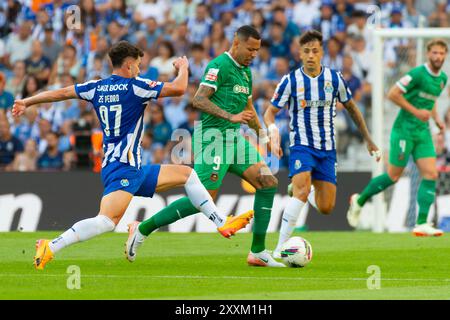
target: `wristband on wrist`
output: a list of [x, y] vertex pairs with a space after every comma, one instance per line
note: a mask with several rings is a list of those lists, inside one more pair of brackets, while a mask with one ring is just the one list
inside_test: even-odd
[[271, 135], [274, 131], [277, 131], [278, 133], [278, 128], [275, 123], [273, 123], [269, 125], [268, 130]]

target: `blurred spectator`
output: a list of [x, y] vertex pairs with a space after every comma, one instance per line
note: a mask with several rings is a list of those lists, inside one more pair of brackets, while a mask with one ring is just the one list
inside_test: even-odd
[[290, 43], [284, 36], [283, 31], [283, 27], [280, 23], [276, 22], [271, 25], [270, 34], [271, 47], [270, 48], [271, 56], [275, 58], [278, 57], [284, 57], [289, 56], [290, 50]]
[[208, 63], [205, 53], [205, 48], [200, 44], [193, 44], [191, 48], [190, 56], [189, 61], [189, 65], [190, 75], [189, 80], [195, 82], [200, 82], [201, 79]]
[[157, 80], [159, 75], [158, 70], [156, 67], [150, 65], [150, 60], [151, 62], [150, 56], [148, 52], [144, 52], [144, 56], [141, 59], [140, 77], [153, 80]]
[[6, 46], [6, 63], [9, 67], [13, 66], [16, 61], [21, 60], [25, 60], [31, 55], [32, 42], [30, 22], [26, 21], [21, 24], [17, 34], [15, 33], [11, 33], [8, 38]]
[[345, 25], [349, 25], [352, 16], [355, 9], [353, 4], [349, 2], [351, 1], [341, 0], [335, 0], [334, 9], [335, 13], [341, 17], [343, 18]]
[[172, 63], [176, 60], [175, 53], [173, 46], [170, 41], [162, 41], [158, 48], [158, 55], [152, 60], [150, 65], [154, 67], [158, 70], [158, 75], [166, 75], [170, 78], [174, 76], [175, 70]]
[[362, 80], [366, 80], [369, 78], [372, 64], [372, 54], [367, 50], [365, 41], [362, 36], [353, 36], [350, 40], [350, 45], [347, 52], [352, 57], [353, 61], [353, 72], [358, 78]]
[[189, 17], [194, 16], [196, 9], [197, 5], [197, 1], [191, 0], [181, 0], [179, 1], [174, 3], [170, 10], [170, 17], [178, 24], [182, 23], [187, 21]]
[[269, 79], [273, 80], [272, 73], [274, 66], [274, 60], [271, 55], [270, 50], [270, 43], [266, 40], [262, 40], [260, 49], [258, 55], [253, 62], [252, 69], [253, 73], [253, 83], [257, 85], [265, 80]]
[[32, 139], [28, 139], [25, 144], [24, 151], [17, 153], [12, 163], [9, 168], [9, 170], [14, 171], [35, 171], [37, 168], [38, 153], [37, 150], [36, 141]]
[[190, 46], [190, 43], [188, 39], [188, 35], [189, 31], [187, 25], [187, 23], [182, 23], [175, 29], [171, 36], [172, 43], [173, 43], [176, 54], [176, 56], [183, 56], [187, 54], [189, 50]]
[[98, 38], [97, 45], [95, 50], [89, 52], [86, 59], [82, 66], [86, 69], [87, 79], [93, 79], [97, 77], [103, 78], [110, 74], [110, 64], [108, 60], [107, 53], [108, 53], [109, 45], [105, 38]]
[[80, 5], [81, 21], [84, 26], [86, 26], [87, 30], [90, 31], [96, 27], [98, 19], [98, 14], [95, 10], [95, 1], [93, 0], [80, 0]]
[[36, 15], [36, 23], [32, 30], [32, 37], [34, 40], [43, 41], [45, 36], [45, 27], [48, 22], [49, 24], [50, 18], [47, 11], [43, 8], [40, 8]]
[[151, 148], [153, 143], [153, 135], [151, 131], [145, 131], [143, 137], [141, 145], [141, 152], [142, 160], [141, 165], [143, 166], [148, 165], [153, 163], [153, 156]]
[[327, 43], [326, 52], [323, 58], [323, 65], [324, 65], [336, 70], [341, 70], [342, 68], [342, 62], [341, 45], [339, 41], [336, 37], [331, 37]]
[[311, 28], [314, 20], [320, 17], [320, 0], [300, 0], [294, 5], [293, 14], [293, 20], [301, 29], [303, 31]]
[[428, 20], [430, 27], [439, 27], [439, 26], [443, 27], [448, 26], [448, 17], [446, 13], [446, 0], [416, 0], [412, 2], [414, 3], [414, 7], [418, 14], [425, 16]]
[[21, 141], [17, 138], [12, 135], [10, 131], [10, 127], [8, 121], [4, 118], [0, 118], [0, 169], [4, 168], [11, 163], [14, 159], [15, 153], [23, 151], [23, 145]]
[[366, 15], [365, 11], [355, 10], [352, 15], [351, 24], [348, 26], [347, 31], [348, 36], [360, 36], [364, 37], [369, 49], [372, 47], [372, 39], [371, 30], [368, 26], [366, 19]]
[[251, 22], [251, 26], [257, 30], [263, 39], [267, 39], [268, 37], [268, 26], [263, 11], [259, 9], [260, 10], [255, 10], [253, 13]]
[[122, 40], [127, 40], [127, 31], [124, 26], [117, 21], [113, 20], [108, 24], [107, 29], [107, 34], [106, 38], [109, 44], [114, 44]]
[[285, 9], [282, 7], [276, 7], [273, 11], [273, 22], [275, 23], [279, 23], [282, 27], [282, 31], [283, 37], [286, 42], [290, 44], [294, 39], [300, 35], [300, 31], [297, 25], [293, 22], [288, 20], [285, 13]]
[[130, 25], [132, 18], [132, 9], [127, 6], [127, 0], [112, 0], [107, 3], [107, 8], [105, 14], [105, 22], [108, 23], [112, 21], [118, 21], [122, 25]]
[[241, 25], [250, 25], [252, 20], [252, 14], [255, 9], [254, 6], [254, 1], [252, 0], [244, 0], [242, 4], [237, 11], [236, 18], [237, 22]]
[[180, 124], [187, 120], [187, 115], [185, 112], [185, 108], [188, 103], [186, 97], [182, 96], [172, 97], [166, 100], [164, 106], [164, 115], [167, 120], [172, 128], [178, 128]]
[[4, 3], [2, 8], [0, 8], [0, 12], [3, 8], [3, 13], [4, 17], [2, 22], [0, 22], [0, 38], [4, 37], [10, 33], [16, 26], [17, 25], [16, 21], [21, 9], [21, 5], [19, 1], [13, 0], [6, 0], [8, 1], [3, 1]]
[[53, 64], [56, 60], [62, 49], [62, 47], [59, 43], [54, 40], [54, 36], [53, 34], [54, 30], [52, 25], [51, 23], [47, 23], [44, 29], [44, 38], [42, 42], [42, 47], [43, 55], [49, 59], [51, 64], [53, 65]]
[[47, 146], [45, 152], [38, 158], [37, 165], [39, 169], [44, 170], [60, 170], [64, 168], [63, 153], [58, 149], [59, 143], [58, 133], [52, 131], [48, 133], [45, 138]]
[[21, 95], [23, 88], [25, 84], [26, 74], [26, 69], [25, 62], [21, 60], [19, 60], [14, 63], [13, 70], [13, 75], [7, 79], [5, 90], [11, 92], [14, 98], [18, 97]]
[[47, 57], [43, 56], [43, 52], [40, 40], [34, 40], [32, 44], [31, 52], [31, 56], [25, 60], [27, 74], [35, 76], [39, 81], [41, 85], [46, 85], [48, 82], [50, 74], [51, 62]]
[[37, 137], [36, 138], [38, 146], [38, 150], [39, 154], [43, 154], [45, 151], [47, 147], [47, 142], [46, 138], [47, 134], [51, 132], [52, 127], [50, 122], [46, 119], [40, 119], [38, 120], [39, 132], [39, 136]]
[[70, 74], [74, 78], [79, 80], [80, 83], [84, 79], [84, 75], [81, 69], [81, 62], [77, 59], [76, 48], [72, 45], [66, 44], [56, 62], [53, 66], [49, 80], [49, 84], [54, 84], [59, 79], [56, 79], [60, 77], [64, 74]]
[[172, 129], [170, 125], [167, 121], [164, 115], [162, 105], [158, 104], [153, 104], [151, 107], [151, 118], [149, 126], [153, 134], [153, 138], [154, 142], [162, 144], [164, 146], [171, 140]]
[[21, 94], [20, 99], [22, 99], [33, 96], [33, 95], [37, 94], [40, 88], [40, 84], [38, 79], [33, 75], [27, 75], [25, 79], [24, 85]]
[[209, 56], [213, 58], [217, 57], [224, 52], [230, 49], [231, 45], [229, 40], [225, 36], [224, 29], [221, 21], [215, 21], [212, 26], [211, 35], [209, 38], [205, 39], [206, 45], [209, 49]]
[[179, 126], [180, 129], [184, 129], [188, 130], [191, 135], [193, 135], [195, 123], [195, 121], [198, 121], [199, 117], [199, 112], [195, 109], [191, 103], [190, 103], [186, 106], [185, 111], [187, 114], [187, 121], [186, 121]]
[[4, 74], [5, 73], [0, 72], [0, 112], [6, 113], [7, 109], [11, 108], [14, 103], [14, 98], [13, 94], [5, 90], [6, 82], [6, 78]]
[[195, 16], [191, 16], [188, 21], [188, 28], [190, 32], [189, 40], [193, 43], [202, 43], [205, 38], [210, 34], [212, 23], [212, 21], [209, 15], [207, 6], [204, 4], [199, 4], [196, 9], [196, 13]]
[[151, 17], [155, 18], [159, 24], [163, 24], [165, 20], [168, 7], [165, 1], [155, 0], [144, 0], [139, 3], [135, 9], [134, 14], [134, 22], [141, 23], [148, 18]]
[[333, 4], [331, 0], [322, 1], [320, 9], [320, 17], [315, 19], [313, 23], [313, 28], [321, 32], [323, 36], [323, 40], [325, 45], [329, 39], [334, 36], [342, 43], [345, 39], [345, 30], [346, 26], [344, 21], [342, 17], [333, 13]]

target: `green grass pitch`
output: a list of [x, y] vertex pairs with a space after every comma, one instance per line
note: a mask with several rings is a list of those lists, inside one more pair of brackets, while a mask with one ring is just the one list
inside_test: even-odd
[[[158, 232], [150, 236], [138, 253], [137, 260], [133, 263], [126, 262], [123, 252], [127, 234], [108, 234], [73, 246], [61, 251], [55, 259], [49, 263], [44, 271], [36, 271], [32, 266], [35, 239], [55, 237], [57, 232], [24, 233], [0, 233], [0, 299], [217, 299], [388, 299], [450, 299], [450, 234], [437, 238], [416, 238], [409, 234], [377, 234], [361, 232], [306, 232], [297, 234], [309, 240], [313, 248], [313, 260], [307, 267], [301, 269], [247, 267], [246, 260], [252, 234], [240, 233], [230, 241], [216, 234], [179, 234]], [[71, 264], [80, 267], [81, 289], [68, 289], [67, 284], [70, 274], [66, 272]], [[381, 288], [368, 290], [368, 266], [379, 266], [381, 274]], [[279, 234], [269, 234], [267, 240], [268, 247], [273, 249]]]

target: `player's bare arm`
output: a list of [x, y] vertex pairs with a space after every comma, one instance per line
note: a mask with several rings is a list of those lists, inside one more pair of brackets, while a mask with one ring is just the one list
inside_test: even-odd
[[55, 90], [46, 91], [25, 99], [15, 101], [12, 110], [12, 115], [16, 117], [20, 116], [24, 113], [26, 108], [30, 106], [43, 103], [56, 102], [65, 100], [78, 98], [73, 85], [67, 87]]
[[439, 129], [441, 134], [443, 134], [445, 131], [445, 123], [441, 120], [437, 111], [437, 108], [436, 103], [432, 109], [431, 116], [434, 121], [436, 125]]
[[283, 152], [281, 147], [280, 146], [281, 141], [278, 128], [277, 127], [275, 123], [275, 117], [276, 115], [281, 109], [271, 106], [269, 106], [264, 114], [264, 122], [267, 128], [268, 128], [269, 136], [271, 143], [271, 150], [273, 154], [279, 158], [283, 155]]
[[174, 61], [173, 66], [178, 72], [177, 77], [171, 82], [166, 82], [161, 90], [160, 97], [166, 97], [179, 96], [183, 95], [186, 91], [188, 85], [189, 67], [189, 63], [187, 57], [183, 56]]
[[372, 140], [366, 124], [364, 119], [361, 113], [353, 99], [351, 99], [343, 104], [350, 115], [354, 123], [355, 123], [367, 144], [367, 149], [371, 155], [376, 154], [376, 160], [379, 161], [381, 157], [380, 153], [378, 148]]
[[242, 123], [247, 124], [249, 120], [255, 117], [255, 114], [251, 111], [245, 110], [238, 114], [232, 114], [222, 109], [212, 102], [210, 98], [215, 92], [214, 88], [204, 85], [200, 85], [194, 97], [193, 102], [193, 106], [201, 111], [212, 115], [229, 121], [233, 123]]
[[396, 85], [393, 85], [388, 93], [388, 99], [390, 100], [398, 106], [406, 111], [407, 111], [412, 114], [421, 121], [426, 122], [430, 119], [431, 115], [430, 111], [423, 109], [418, 109], [415, 107], [404, 98], [403, 94], [404, 92]]

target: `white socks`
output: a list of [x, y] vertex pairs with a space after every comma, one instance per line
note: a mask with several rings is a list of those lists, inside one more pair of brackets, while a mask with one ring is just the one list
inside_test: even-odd
[[277, 247], [275, 251], [280, 251], [282, 244], [288, 240], [291, 236], [294, 229], [296, 225], [297, 220], [301, 211], [305, 204], [306, 203], [294, 197], [291, 197], [289, 200], [287, 205], [283, 213], [279, 239]]
[[66, 231], [61, 235], [53, 240], [49, 245], [49, 246], [53, 253], [57, 252], [63, 248], [77, 242], [79, 242], [87, 240], [103, 233], [109, 232], [114, 230], [115, 226], [114, 222], [108, 217], [104, 215], [98, 215], [98, 216], [80, 221], [74, 224], [71, 228]]
[[193, 169], [190, 175], [185, 184], [185, 188], [187, 195], [194, 206], [202, 212], [209, 219], [215, 223], [218, 228], [224, 225], [226, 221], [226, 216], [222, 214], [216, 206], [211, 196], [205, 188], [201, 182], [196, 172]]
[[311, 185], [310, 192], [307, 199], [308, 199], [308, 201], [320, 214], [320, 211], [316, 203], [315, 196], [315, 189], [313, 185]]

